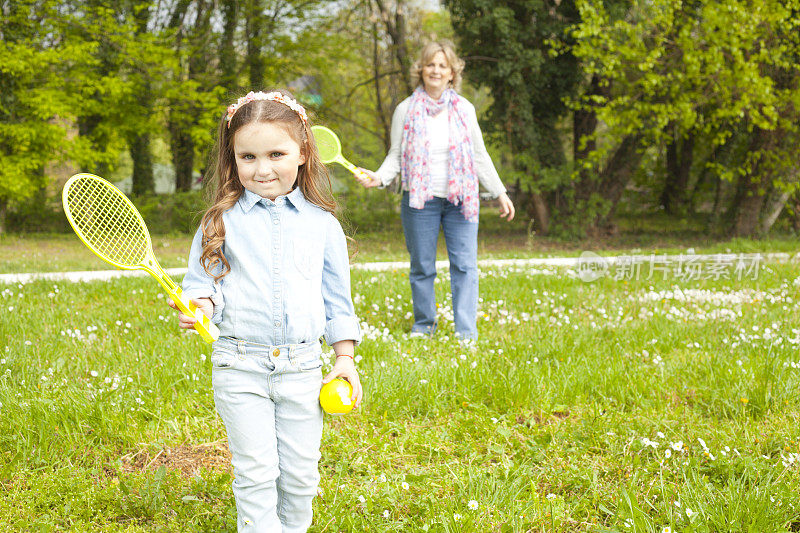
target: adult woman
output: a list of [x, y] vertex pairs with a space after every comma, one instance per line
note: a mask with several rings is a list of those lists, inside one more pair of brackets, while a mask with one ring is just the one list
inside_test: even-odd
[[398, 105], [393, 116], [391, 131], [391, 148], [381, 167], [375, 172], [362, 169], [366, 175], [358, 179], [366, 188], [389, 184], [400, 172], [403, 188], [401, 215], [406, 243], [411, 259], [410, 277], [414, 314], [412, 336], [433, 334], [437, 326], [434, 289], [436, 252], [439, 227], [443, 230], [450, 263], [451, 286], [456, 336], [462, 340], [477, 340], [476, 320], [478, 297], [477, 240], [479, 199], [478, 182], [499, 200], [501, 217], [514, 218], [514, 207], [485, 148], [473, 105], [457, 94], [464, 62], [457, 56], [450, 42], [431, 42], [426, 45], [412, 68], [412, 76], [418, 85], [413, 94]]

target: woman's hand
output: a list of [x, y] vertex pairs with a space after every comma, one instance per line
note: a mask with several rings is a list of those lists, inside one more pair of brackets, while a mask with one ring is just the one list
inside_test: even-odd
[[354, 403], [354, 408], [358, 408], [362, 399], [363, 391], [360, 382], [359, 376], [354, 363], [353, 358], [345, 355], [338, 356], [332, 369], [323, 379], [322, 383], [323, 385], [338, 377], [346, 379], [351, 384], [353, 391], [351, 399]]
[[382, 183], [379, 177], [372, 171], [358, 167], [358, 170], [362, 173], [355, 175], [360, 184], [367, 188], [379, 187]]
[[[214, 305], [210, 298], [198, 298], [191, 301], [208, 317], [211, 318], [213, 314]], [[180, 329], [192, 329], [197, 320], [194, 316], [186, 315], [181, 311], [178, 316]], [[172, 308], [177, 310], [179, 309], [172, 299], [168, 299], [167, 303]]]
[[505, 192], [498, 196], [498, 200], [500, 207], [500, 217], [507, 217], [507, 221], [513, 220], [515, 213], [515, 209], [513, 204], [511, 200]]

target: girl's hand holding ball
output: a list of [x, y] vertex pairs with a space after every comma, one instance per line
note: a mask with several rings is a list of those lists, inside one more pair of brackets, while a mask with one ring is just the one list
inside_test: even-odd
[[[352, 392], [350, 396], [350, 400], [354, 408], [358, 408], [361, 402], [363, 391], [360, 382], [359, 376], [355, 366], [352, 354], [354, 350], [353, 341], [341, 341], [333, 344], [334, 351], [337, 353], [337, 358], [332, 369], [323, 379], [323, 388], [336, 378], [343, 378], [349, 383], [352, 388]], [[349, 346], [342, 346], [341, 343], [345, 343]]]

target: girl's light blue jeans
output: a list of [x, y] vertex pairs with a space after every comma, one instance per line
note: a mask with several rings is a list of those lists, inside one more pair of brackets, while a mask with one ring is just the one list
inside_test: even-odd
[[478, 270], [477, 265], [477, 241], [478, 223], [466, 221], [459, 207], [443, 198], [435, 197], [425, 203], [423, 210], [409, 207], [409, 195], [407, 191], [402, 194], [401, 216], [407, 248], [410, 255], [410, 272], [409, 276], [413, 300], [414, 322], [411, 331], [432, 334], [437, 326], [434, 282], [436, 275], [435, 262], [440, 226], [443, 231], [450, 264], [451, 289], [456, 335], [463, 339], [477, 339]]
[[323, 420], [319, 399], [322, 376], [320, 343], [274, 346], [253, 343], [222, 336], [214, 345], [212, 356], [212, 381], [216, 408], [226, 426], [235, 479], [232, 485], [237, 507], [238, 532], [293, 533], [306, 531], [312, 522], [312, 501], [317, 492], [320, 477], [318, 467]]

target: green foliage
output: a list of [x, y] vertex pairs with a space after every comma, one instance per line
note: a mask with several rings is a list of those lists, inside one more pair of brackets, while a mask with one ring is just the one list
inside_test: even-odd
[[760, 9], [753, 10], [752, 1], [687, 3], [676, 0], [633, 2], [629, 18], [613, 20], [600, 1], [578, 0], [581, 21], [571, 33], [576, 42], [572, 52], [583, 61], [587, 73], [600, 75], [613, 90], [612, 96], [591, 95], [589, 103], [614, 136], [642, 132], [654, 141], [662, 141], [667, 123], [675, 121], [681, 133], [695, 130], [710, 137], [713, 143], [721, 145], [732, 132], [731, 126], [747, 124], [749, 128], [773, 129], [777, 126], [781, 108], [788, 104], [786, 88], [776, 87], [778, 71], [795, 69], [792, 59], [797, 52], [791, 37], [800, 21], [785, 2], [759, 2]]
[[[12, 228], [58, 229], [57, 214], [33, 214], [48, 202], [32, 205], [52, 183], [79, 169], [111, 177], [126, 157], [132, 162], [135, 193], [149, 193], [154, 148], [166, 143], [181, 189], [187, 188], [195, 172], [205, 173], [215, 128], [227, 102], [246, 90], [289, 86], [310, 109], [313, 122], [328, 124], [341, 135], [345, 155], [360, 166], [376, 169], [385, 155], [392, 111], [407, 94], [408, 65], [429, 38], [454, 38], [467, 62], [464, 95], [476, 104], [489, 149], [505, 183], [516, 195], [520, 216], [534, 215], [534, 228], [564, 238], [612, 228], [617, 205], [643, 210], [658, 206], [675, 180], [675, 159], [668, 150], [680, 146], [685, 160], [679, 213], [749, 235], [768, 230], [776, 213], [800, 185], [795, 153], [800, 137], [800, 69], [800, 6], [797, 1], [564, 0], [556, 3], [540, 1], [446, 0], [446, 10], [429, 10], [424, 3], [278, 0], [156, 3], [151, 0], [134, 0], [107, 5], [93, 0], [24, 0], [4, 6], [0, 29], [0, 214]], [[336, 192], [364, 203], [378, 197], [359, 193], [357, 183], [338, 169], [334, 171]], [[369, 211], [352, 204], [357, 227], [369, 227]], [[186, 227], [170, 215], [165, 227]]]
[[487, 131], [502, 132], [513, 149], [515, 166], [528, 174], [529, 188], [536, 189], [552, 187], [552, 183], [540, 182], [537, 167], [558, 167], [566, 161], [558, 123], [566, 112], [564, 98], [574, 93], [582, 75], [575, 58], [569, 53], [554, 56], [549, 53], [552, 45], [547, 39], [563, 37], [566, 26], [575, 21], [577, 13], [573, 1], [561, 2], [553, 6], [544, 2], [515, 1], [509, 2], [478, 0], [449, 0], [444, 3], [449, 8], [462, 53], [467, 57], [466, 76], [491, 88], [492, 101], [484, 127]]
[[798, 186], [795, 151], [800, 135], [796, 102], [800, 99], [800, 73], [796, 60], [800, 51], [800, 14], [795, 3], [742, 1], [685, 3], [678, 0], [633, 1], [625, 18], [615, 17], [600, 1], [578, 0], [580, 20], [570, 31], [575, 44], [570, 51], [581, 60], [587, 75], [599, 76], [605, 89], [601, 94], [584, 94], [580, 106], [595, 113], [605, 127], [595, 135], [602, 142], [586, 162], [597, 169], [606, 154], [626, 136], [639, 135], [646, 146], [658, 146], [692, 136], [694, 144], [704, 147], [707, 158], [695, 166], [697, 173], [709, 171], [718, 178], [738, 182], [741, 192], [730, 207], [737, 210], [742, 197], [763, 196], [772, 188], [793, 192]]
[[31, 199], [19, 205], [8, 213], [6, 219], [6, 231], [20, 233], [63, 233], [72, 231], [64, 213], [60, 195], [56, 197], [51, 197], [47, 195], [46, 191], [42, 190], [35, 193]]
[[80, 76], [80, 72], [93, 48], [89, 43], [73, 42], [62, 37], [65, 27], [58, 11], [60, 2], [50, 1], [41, 2], [21, 1], [4, 6], [0, 29], [0, 124], [0, 205], [29, 198], [46, 183], [45, 167], [55, 159], [62, 158], [68, 154], [70, 142], [66, 140], [70, 120], [75, 114], [68, 94], [69, 86], [68, 79]]
[[202, 215], [207, 207], [202, 190], [197, 191], [179, 192], [167, 195], [150, 195], [131, 198], [134, 204], [141, 214], [151, 233], [162, 234], [177, 233], [186, 233], [193, 234], [199, 226]]

